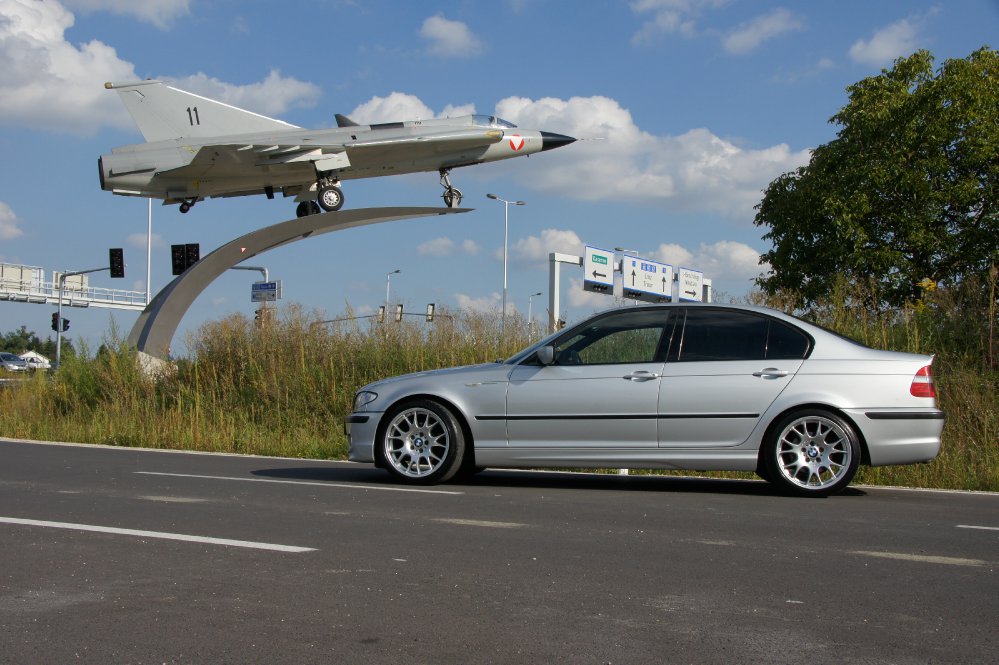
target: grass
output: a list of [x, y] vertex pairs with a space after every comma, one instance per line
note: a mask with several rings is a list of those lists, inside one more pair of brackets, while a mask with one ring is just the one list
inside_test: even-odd
[[[324, 314], [289, 305], [269, 324], [261, 327], [239, 314], [208, 323], [187, 339], [189, 357], [178, 360], [176, 371], [153, 381], [137, 369], [135, 354], [113, 331], [96, 355], [84, 348], [54, 375], [36, 375], [14, 389], [0, 390], [0, 435], [8, 437], [340, 460], [347, 454], [341, 419], [350, 409], [354, 390], [367, 382], [393, 375], [440, 367], [487, 362], [510, 355], [528, 343], [523, 317], [506, 317], [507, 340], [501, 347], [499, 315], [441, 311], [433, 324], [414, 319], [378, 324], [371, 319], [319, 324]], [[932, 464], [860, 470], [856, 483], [999, 491], [999, 369], [995, 355], [996, 287], [994, 274], [990, 284], [970, 285], [958, 292], [936, 291], [904, 310], [882, 310], [866, 305], [871, 294], [856, 286], [843, 285], [826, 301], [803, 313], [806, 318], [878, 348], [937, 354], [934, 366], [940, 404], [947, 414], [942, 453]], [[794, 296], [756, 297], [756, 301], [785, 310], [794, 309]]]

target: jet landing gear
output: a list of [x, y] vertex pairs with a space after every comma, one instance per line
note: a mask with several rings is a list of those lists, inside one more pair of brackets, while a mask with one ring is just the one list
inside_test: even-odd
[[300, 202], [296, 210], [296, 214], [299, 218], [324, 212], [337, 211], [341, 209], [344, 203], [344, 195], [342, 190], [339, 186], [339, 180], [328, 172], [324, 174], [317, 173], [317, 186], [318, 190], [316, 200]]
[[179, 211], [184, 214], [185, 214], [194, 206], [197, 201], [196, 197], [191, 199], [183, 200], [179, 206]]
[[441, 186], [445, 188], [442, 197], [447, 208], [455, 208], [459, 207], [463, 196], [460, 190], [452, 186], [449, 176], [449, 169], [439, 169]]
[[296, 216], [299, 218], [323, 212], [316, 201], [305, 201], [298, 204], [296, 211]]

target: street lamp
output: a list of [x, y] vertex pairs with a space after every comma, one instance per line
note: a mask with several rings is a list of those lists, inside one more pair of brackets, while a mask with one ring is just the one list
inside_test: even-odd
[[386, 278], [386, 291], [385, 302], [386, 312], [389, 305], [390, 295], [390, 285], [391, 275], [401, 273], [400, 268], [395, 270], [387, 273]]
[[529, 295], [528, 325], [529, 339], [533, 339], [533, 329], [532, 304], [533, 297], [542, 295], [542, 291]]
[[487, 198], [503, 202], [505, 211], [504, 218], [504, 240], [503, 263], [503, 284], [502, 299], [501, 322], [501, 341], [505, 340], [505, 324], [507, 293], [507, 274], [508, 252], [508, 212], [510, 204], [521, 206], [527, 203], [523, 201], [511, 201], [503, 199], [492, 193], [487, 193]]

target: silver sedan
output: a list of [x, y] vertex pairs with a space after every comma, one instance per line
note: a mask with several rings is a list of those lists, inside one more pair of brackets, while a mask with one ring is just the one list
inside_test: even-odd
[[944, 415], [937, 407], [930, 356], [875, 350], [786, 314], [761, 307], [671, 304], [609, 310], [557, 333], [501, 362], [409, 374], [372, 383], [356, 392], [352, 414], [345, 418], [350, 460], [377, 464], [400, 480], [429, 485], [490, 467], [561, 467], [753, 471], [794, 494], [824, 496], [844, 489], [861, 463], [874, 466], [926, 462], [938, 455]]

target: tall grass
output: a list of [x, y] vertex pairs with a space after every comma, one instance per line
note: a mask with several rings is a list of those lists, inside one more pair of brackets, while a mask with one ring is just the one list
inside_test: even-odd
[[[350, 411], [354, 391], [363, 384], [389, 376], [440, 367], [487, 362], [510, 355], [529, 342], [523, 317], [507, 317], [505, 343], [500, 343], [500, 316], [463, 311], [440, 311], [432, 324], [413, 317], [400, 323], [358, 319], [324, 323], [322, 313], [288, 305], [268, 325], [258, 326], [242, 315], [231, 315], [203, 326], [186, 340], [190, 355], [177, 361], [175, 370], [154, 380], [140, 372], [135, 353], [113, 331], [96, 355], [84, 349], [52, 376], [38, 375], [14, 388], [0, 391], [0, 435], [8, 437], [316, 458], [343, 458], [347, 452], [341, 418]], [[882, 310], [868, 304], [875, 301], [863, 286], [841, 284], [827, 301], [798, 314], [877, 348], [936, 354], [934, 368], [942, 408], [948, 412], [942, 454], [932, 464], [861, 470], [858, 482], [929, 487], [999, 490], [999, 372], [995, 355], [996, 279], [988, 283], [967, 286], [959, 290], [927, 293], [922, 301], [902, 310]], [[791, 311], [797, 305], [792, 294], [774, 298], [754, 297], [760, 303]]]

